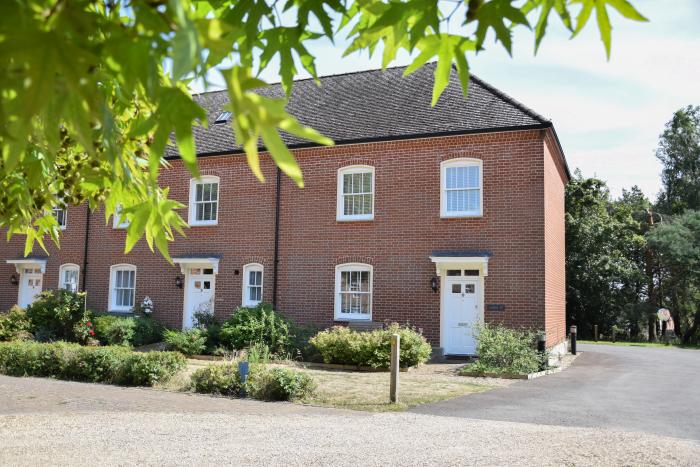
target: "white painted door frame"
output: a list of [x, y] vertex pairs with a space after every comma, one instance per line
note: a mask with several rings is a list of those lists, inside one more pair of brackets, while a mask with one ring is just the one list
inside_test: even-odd
[[[44, 289], [44, 272], [45, 274], [47, 259], [25, 258], [21, 259], [16, 259], [6, 260], [6, 263], [14, 265], [18, 276], [18, 285], [17, 304], [22, 306], [25, 281], [31, 280], [34, 281], [39, 280], [40, 282], [38, 294]], [[31, 273], [24, 271], [31, 269]], [[33, 297], [29, 302], [33, 301]]]
[[476, 311], [475, 315], [476, 319], [467, 326], [462, 327], [465, 333], [472, 333], [476, 324], [483, 322], [483, 300], [482, 287], [483, 281], [480, 277], [472, 276], [446, 276], [442, 278], [443, 285], [441, 289], [441, 346], [447, 355], [470, 355], [475, 354], [475, 342], [473, 352], [456, 351], [448, 346], [453, 329], [449, 321], [448, 302], [451, 292], [453, 284], [459, 284], [462, 289], [462, 295], [464, 294], [463, 289], [464, 285], [473, 283], [475, 290]]
[[216, 274], [200, 274], [194, 275], [189, 271], [192, 269], [198, 269], [202, 271], [205, 269], [214, 269], [210, 267], [204, 267], [190, 266], [185, 274], [183, 306], [183, 320], [182, 325], [183, 329], [191, 328], [191, 323], [194, 312], [193, 308], [195, 304], [192, 301], [193, 283], [198, 280], [203, 282], [207, 281], [211, 281], [211, 306], [209, 310], [213, 315], [214, 311], [216, 290]]
[[431, 261], [435, 263], [437, 276], [440, 278], [440, 347], [444, 350], [447, 343], [446, 335], [445, 310], [445, 301], [447, 292], [446, 279], [448, 270], [479, 270], [479, 276], [466, 276], [471, 279], [475, 280], [477, 285], [477, 300], [478, 306], [477, 321], [483, 323], [484, 317], [485, 277], [488, 276], [488, 257], [444, 257], [430, 256]]

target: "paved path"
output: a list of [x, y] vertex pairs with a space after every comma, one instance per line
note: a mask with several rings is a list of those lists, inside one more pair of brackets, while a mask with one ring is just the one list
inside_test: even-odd
[[583, 352], [565, 372], [529, 381], [519, 382], [505, 388], [418, 407], [411, 411], [418, 413], [480, 419], [580, 427], [597, 427], [639, 431], [680, 438], [700, 440], [700, 351], [687, 349], [632, 347], [600, 345], [579, 345]]

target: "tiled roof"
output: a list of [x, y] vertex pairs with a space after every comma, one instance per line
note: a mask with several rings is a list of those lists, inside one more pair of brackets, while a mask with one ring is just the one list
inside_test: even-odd
[[[548, 120], [474, 76], [470, 82], [468, 97], [464, 98], [456, 71], [452, 71], [449, 83], [436, 106], [431, 108], [434, 64], [429, 64], [407, 77], [402, 77], [405, 67], [366, 71], [320, 77], [320, 85], [309, 79], [295, 82], [286, 110], [302, 122], [334, 140], [338, 144], [356, 142], [399, 139], [494, 130], [550, 126]], [[194, 129], [197, 153], [201, 155], [240, 151], [230, 124], [213, 124], [228, 101], [226, 90], [197, 94], [194, 99], [207, 110], [209, 129], [197, 125]], [[259, 91], [263, 96], [284, 97], [284, 91], [279, 83]], [[284, 140], [291, 147], [304, 145], [308, 143], [285, 133]], [[169, 146], [167, 156], [177, 156], [177, 149]]]

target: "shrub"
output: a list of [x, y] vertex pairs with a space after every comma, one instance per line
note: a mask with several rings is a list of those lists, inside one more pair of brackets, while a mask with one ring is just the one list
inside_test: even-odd
[[212, 364], [197, 370], [191, 375], [191, 386], [194, 391], [200, 393], [212, 394], [237, 397], [240, 394], [241, 386], [237, 363], [230, 364]]
[[194, 327], [200, 329], [204, 332], [206, 337], [205, 348], [205, 353], [210, 354], [214, 353], [217, 348], [221, 346], [220, 339], [220, 334], [222, 326], [220, 322], [212, 313], [206, 312], [196, 312], [194, 315]]
[[539, 355], [535, 347], [535, 341], [536, 333], [528, 331], [507, 328], [502, 325], [491, 325], [485, 324], [477, 327], [475, 331], [477, 342], [477, 352], [478, 358], [477, 362], [465, 368], [466, 371], [525, 374], [539, 371], [541, 363], [548, 355]]
[[162, 339], [163, 327], [149, 316], [137, 317], [130, 317], [103, 314], [94, 316], [93, 321], [96, 338], [104, 345], [125, 345], [140, 346], [158, 342]]
[[133, 338], [131, 342], [133, 346], [140, 346], [147, 345], [161, 341], [163, 337], [164, 327], [149, 316], [142, 316], [137, 318], [133, 318], [135, 322], [135, 326]]
[[[275, 368], [269, 369], [266, 365], [254, 364], [250, 366], [250, 371], [246, 385], [246, 390], [249, 397], [261, 400], [276, 401], [282, 401], [300, 399], [308, 396], [315, 390], [315, 384], [312, 378], [307, 374], [287, 368]], [[238, 397], [242, 387], [238, 370], [238, 362], [224, 364], [212, 364], [197, 370], [192, 374], [191, 381], [192, 388], [195, 392], [228, 396]]]
[[80, 340], [75, 331], [76, 324], [89, 317], [89, 313], [85, 309], [85, 293], [75, 293], [62, 289], [54, 291], [45, 291], [39, 294], [33, 303], [27, 307], [27, 315], [30, 320], [35, 337], [40, 341], [46, 341], [61, 340], [74, 342]]
[[242, 349], [255, 344], [264, 344], [275, 354], [285, 353], [290, 343], [289, 323], [282, 315], [276, 312], [267, 304], [261, 304], [255, 307], [239, 307], [232, 316], [223, 323], [220, 334], [220, 340], [222, 345], [235, 349]]
[[168, 352], [136, 353], [125, 347], [83, 347], [77, 344], [62, 342], [57, 342], [48, 344], [31, 342], [0, 343], [0, 373], [15, 376], [39, 376], [78, 381], [110, 383], [114, 384], [151, 386], [156, 383], [166, 381], [185, 367], [185, 359], [180, 353]]
[[261, 400], [272, 401], [284, 401], [302, 399], [311, 395], [316, 387], [312, 377], [305, 373], [286, 368], [282, 368], [278, 367], [270, 369], [264, 367], [260, 367], [251, 373], [247, 388], [250, 397]]
[[412, 327], [402, 326], [394, 323], [384, 329], [380, 329], [369, 332], [359, 332], [343, 327], [336, 327], [320, 332], [309, 341], [319, 352], [325, 363], [347, 364], [377, 368], [386, 368], [390, 365], [391, 345], [391, 335], [400, 334], [400, 366], [405, 367], [415, 366], [428, 360], [432, 350], [430, 345], [424, 337]]
[[169, 349], [176, 350], [186, 355], [193, 355], [200, 354], [205, 350], [206, 334], [201, 329], [193, 328], [184, 331], [166, 330], [164, 333], [164, 339]]
[[25, 311], [21, 307], [13, 306], [8, 312], [0, 314], [0, 341], [23, 340], [27, 340], [33, 337], [30, 331], [31, 327], [31, 323]]
[[161, 383], [165, 382], [178, 372], [185, 368], [186, 361], [182, 354], [175, 352], [130, 352], [129, 356], [116, 374], [115, 379], [115, 384], [134, 386], [151, 386], [157, 383]]

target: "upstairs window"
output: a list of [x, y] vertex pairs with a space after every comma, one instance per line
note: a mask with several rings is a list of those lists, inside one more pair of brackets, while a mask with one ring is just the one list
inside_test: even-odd
[[255, 263], [245, 265], [243, 269], [243, 306], [256, 306], [262, 302], [263, 292], [263, 266], [259, 264]]
[[110, 311], [132, 311], [135, 301], [135, 289], [136, 267], [132, 265], [116, 265], [111, 267], [110, 282]]
[[59, 288], [74, 292], [78, 292], [79, 274], [79, 266], [72, 264], [65, 264], [60, 267], [59, 272]]
[[56, 207], [54, 208], [53, 209], [53, 215], [57, 222], [60, 229], [63, 230], [66, 228], [67, 224], [67, 210], [64, 208], [60, 208]]
[[338, 171], [337, 220], [341, 221], [364, 220], [372, 220], [374, 216], [374, 168], [369, 166], [353, 166], [342, 168]]
[[217, 118], [214, 123], [216, 124], [220, 124], [227, 123], [230, 119], [232, 115], [232, 113], [228, 111], [223, 111]]
[[482, 161], [475, 159], [455, 159], [446, 161], [441, 164], [441, 217], [469, 217], [482, 215]]
[[127, 229], [130, 223], [128, 219], [124, 215], [123, 217], [121, 213], [122, 209], [122, 205], [118, 205], [115, 210], [113, 217], [113, 229]]
[[214, 176], [204, 176], [199, 179], [192, 179], [190, 190], [189, 221], [190, 226], [205, 225], [217, 225], [219, 190], [219, 178]]
[[371, 320], [372, 304], [372, 275], [373, 269], [371, 265], [354, 263], [340, 265], [336, 267], [335, 288], [335, 320]]

